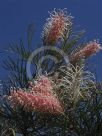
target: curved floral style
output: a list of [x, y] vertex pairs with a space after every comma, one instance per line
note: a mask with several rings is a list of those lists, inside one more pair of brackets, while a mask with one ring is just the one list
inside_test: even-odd
[[43, 76], [39, 76], [41, 77], [38, 77], [36, 81], [34, 82], [36, 83], [30, 82], [29, 85], [30, 90], [31, 88], [32, 93], [40, 93], [47, 96], [51, 95], [52, 91], [51, 92], [52, 88], [52, 81], [48, 79], [50, 78]]

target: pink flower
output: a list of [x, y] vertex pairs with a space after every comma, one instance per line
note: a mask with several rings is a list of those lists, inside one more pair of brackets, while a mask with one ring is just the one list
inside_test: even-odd
[[11, 105], [14, 109], [16, 108], [20, 108], [20, 107], [24, 109], [26, 111], [34, 111], [34, 110], [39, 112], [43, 112], [55, 114], [63, 113], [63, 109], [60, 102], [57, 97], [52, 91], [52, 84], [50, 80], [46, 77], [44, 76], [40, 76], [36, 82], [35, 85], [31, 82], [30, 83], [30, 92], [25, 92], [21, 89], [20, 89], [16, 91], [12, 91], [10, 96], [8, 96], [8, 99]]
[[44, 29], [42, 33], [42, 38], [44, 42], [46, 45], [55, 43], [59, 40], [63, 40], [63, 39], [65, 32], [69, 30], [72, 24], [71, 19], [73, 18], [70, 16], [66, 14], [68, 13], [64, 10], [59, 10], [57, 13], [55, 10], [51, 13], [50, 14], [50, 18], [48, 18], [46, 23], [44, 27]]
[[91, 42], [88, 44], [82, 49], [77, 52], [73, 55], [72, 55], [70, 60], [72, 61], [70, 62], [76, 62], [82, 58], [86, 58], [91, 57], [89, 56], [96, 54], [101, 48], [102, 50], [102, 48], [99, 43], [96, 42], [98, 41], [95, 41]]
[[9, 95], [8, 99], [10, 103], [14, 109], [17, 108], [21, 107], [26, 111], [30, 112], [35, 111], [48, 113], [57, 114], [63, 113], [63, 110], [61, 104], [57, 98], [53, 95], [49, 96], [45, 96], [41, 94], [33, 94], [29, 92], [26, 92], [19, 90], [17, 91], [12, 92], [10, 96]]
[[32, 93], [40, 93], [47, 96], [51, 94], [52, 92], [52, 83], [49, 79], [49, 78], [44, 76], [40, 76], [35, 82], [35, 83], [34, 85], [31, 81], [30, 84], [29, 88], [31, 89]]

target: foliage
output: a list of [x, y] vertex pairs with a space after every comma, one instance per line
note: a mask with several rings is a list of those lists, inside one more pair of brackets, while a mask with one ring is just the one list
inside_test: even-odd
[[[57, 53], [51, 50], [43, 51], [35, 56], [32, 61], [33, 73], [33, 79], [29, 79], [26, 71], [26, 67], [28, 59], [31, 54], [36, 48], [32, 48], [32, 43], [34, 32], [34, 25], [32, 24], [29, 25], [27, 31], [27, 44], [25, 45], [23, 39], [20, 40], [19, 44], [11, 43], [9, 50], [11, 54], [4, 62], [3, 67], [9, 71], [9, 81], [12, 88], [4, 95], [1, 97], [0, 112], [0, 125], [1, 135], [6, 136], [10, 130], [11, 136], [15, 136], [15, 133], [20, 133], [24, 136], [101, 136], [102, 134], [102, 88], [101, 84], [96, 82], [95, 79], [94, 74], [86, 70], [86, 59], [85, 55], [89, 57], [98, 52], [99, 48], [95, 48], [94, 52], [90, 51], [90, 49], [84, 48], [85, 44], [79, 42], [81, 37], [84, 33], [84, 31], [81, 31], [75, 35], [73, 35], [72, 17], [67, 15], [67, 13], [63, 10], [59, 10], [57, 13], [54, 9], [54, 14], [52, 11], [50, 18], [47, 22], [44, 29], [43, 33], [42, 42], [40, 47], [44, 47], [49, 46], [56, 47], [64, 52], [68, 55], [70, 63], [66, 65], [62, 55]], [[42, 57], [48, 55], [52, 55], [58, 59], [58, 63], [48, 60], [50, 59], [44, 61], [41, 67], [43, 69], [42, 73], [46, 77], [48, 82], [43, 78], [43, 80], [39, 80], [38, 75], [36, 77], [37, 65]], [[46, 108], [51, 107], [47, 113], [48, 109], [41, 112], [37, 110], [39, 107], [34, 105], [34, 101], [41, 106], [45, 100], [48, 96]], [[72, 56], [77, 53], [79, 59], [74, 61], [75, 62], [71, 61]], [[100, 45], [96, 42], [92, 42], [91, 47], [100, 47]], [[30, 105], [31, 100], [35, 108], [31, 111], [27, 110], [33, 105]], [[59, 113], [57, 107], [60, 102], [61, 109], [64, 111]], [[54, 113], [54, 105], [56, 108], [57, 114]], [[53, 99], [52, 103], [50, 103], [50, 97]], [[51, 81], [51, 88], [48, 86]], [[10, 103], [9, 99], [12, 100], [15, 100]], [[53, 108], [52, 112], [49, 111]], [[87, 44], [90, 47], [90, 43]], [[57, 27], [57, 22], [59, 24]], [[82, 53], [80, 57], [80, 52]], [[18, 93], [20, 95], [18, 98]], [[6, 91], [6, 84], [5, 89]]]

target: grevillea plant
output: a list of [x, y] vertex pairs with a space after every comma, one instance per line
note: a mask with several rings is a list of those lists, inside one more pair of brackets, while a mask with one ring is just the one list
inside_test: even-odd
[[33, 82], [29, 82], [29, 89], [30, 89], [32, 93], [40, 93], [46, 96], [48, 96], [52, 94], [53, 84], [53, 83], [48, 77], [44, 76], [41, 76], [37, 77], [37, 79]]
[[[4, 68], [8, 69], [10, 73], [9, 77], [10, 87], [8, 87], [8, 81], [5, 89], [10, 90], [0, 98], [1, 102], [0, 107], [0, 117], [2, 123], [0, 123], [1, 130], [2, 136], [10, 135], [15, 136], [16, 133], [20, 133], [24, 136], [102, 136], [102, 88], [101, 84], [97, 83], [94, 74], [90, 72], [90, 69], [86, 70], [86, 59], [95, 54], [102, 49], [101, 45], [97, 41], [89, 42], [84, 44], [80, 43], [81, 47], [79, 45], [79, 41], [81, 36], [84, 32], [80, 32], [73, 36], [73, 25], [72, 16], [67, 14], [67, 9], [62, 10], [58, 10], [54, 9], [54, 11], [50, 12], [50, 17], [46, 21], [45, 25], [44, 25], [41, 38], [42, 38], [41, 49], [48, 47], [48, 51], [44, 50], [39, 54], [37, 49], [37, 54], [35, 48], [31, 45], [34, 33], [32, 24], [29, 25], [27, 35], [27, 48], [24, 44], [24, 41], [21, 39], [19, 45], [13, 44], [10, 45], [10, 52], [15, 52], [13, 53], [18, 55], [13, 57], [8, 57], [4, 64]], [[58, 56], [56, 63], [52, 63], [48, 60], [46, 60], [46, 63], [42, 64], [42, 74], [36, 74], [37, 68], [37, 64], [39, 64], [39, 60], [43, 60], [44, 56], [46, 58], [47, 54], [49, 56], [53, 55], [53, 59]], [[26, 70], [27, 63], [32, 52], [36, 54], [31, 62], [32, 70], [33, 68], [32, 75], [33, 79], [29, 79]], [[55, 67], [51, 69], [48, 72], [43, 70], [45, 66], [49, 70], [49, 65]], [[65, 58], [65, 54], [70, 59], [66, 61], [70, 63], [66, 64], [63, 58]], [[59, 49], [57, 53], [54, 51], [51, 49], [55, 49]]]
[[74, 63], [81, 59], [90, 57], [91, 56], [95, 54], [102, 49], [102, 48], [98, 42], [96, 41], [92, 41], [80, 50], [74, 54], [70, 57], [72, 59], [70, 60], [73, 64]]
[[50, 18], [48, 18], [43, 30], [42, 34], [42, 38], [44, 42], [45, 45], [48, 45], [55, 44], [59, 41], [64, 41], [64, 38], [67, 31], [67, 35], [72, 25], [72, 21], [70, 20], [72, 20], [72, 16], [68, 15], [66, 9], [62, 10], [58, 10], [57, 12], [54, 8], [54, 11], [50, 13]]
[[25, 109], [23, 110], [29, 112], [37, 111], [46, 113], [59, 114], [63, 114], [63, 107], [62, 109], [61, 104], [57, 97], [52, 91], [52, 86], [48, 78], [43, 76], [44, 77], [39, 78], [36, 84], [35, 85], [31, 85], [30, 83], [30, 90], [29, 92], [25, 92], [25, 91], [20, 89], [18, 90], [11, 90], [11, 95], [7, 98], [12, 106], [13, 109], [15, 110], [21, 108]]
[[69, 102], [73, 103], [77, 103], [75, 102], [77, 101], [82, 98], [82, 99], [86, 99], [86, 98], [90, 97], [90, 88], [95, 88], [95, 79], [94, 75], [90, 72], [85, 70], [83, 65], [81, 66], [77, 66], [79, 65], [74, 66], [71, 64], [67, 65], [69, 66], [64, 66], [60, 67], [60, 70], [62, 75], [60, 79], [57, 80], [60, 80], [59, 84], [58, 84], [60, 92], [60, 96], [61, 98], [64, 102], [66, 106], [64, 107], [67, 107]]

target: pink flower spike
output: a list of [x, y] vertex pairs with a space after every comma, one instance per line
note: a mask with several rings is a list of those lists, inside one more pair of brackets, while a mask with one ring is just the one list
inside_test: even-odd
[[66, 14], [68, 13], [64, 10], [60, 10], [56, 11], [55, 10], [51, 13], [50, 14], [50, 18], [48, 18], [46, 23], [44, 27], [44, 29], [42, 33], [42, 38], [44, 42], [45, 45], [50, 45], [54, 43], [54, 44], [60, 40], [64, 40], [63, 39], [65, 32], [69, 30], [72, 24], [71, 19], [72, 21], [72, 17], [69, 15]]
[[12, 92], [10, 96], [8, 96], [8, 101], [9, 101], [11, 105], [14, 109], [22, 107], [25, 111], [30, 112], [35, 111], [48, 113], [57, 114], [61, 114], [63, 113], [63, 109], [60, 102], [54, 95], [46, 96], [45, 96], [41, 94], [38, 94], [34, 93], [36, 94], [28, 93], [23, 91], [19, 91], [15, 92], [16, 91]]
[[25, 111], [30, 112], [35, 111], [48, 113], [55, 114], [62, 114], [63, 112], [62, 104], [61, 103], [57, 97], [53, 92], [52, 89], [53, 91], [52, 81], [47, 77], [43, 76], [39, 76], [35, 82], [35, 84], [32, 82], [30, 82], [29, 86], [30, 92], [25, 92], [25, 91], [21, 89], [15, 90], [13, 91], [12, 89], [11, 94], [12, 95], [8, 96], [8, 100], [11, 106], [16, 110], [16, 108], [19, 109], [19, 108], [23, 108]]
[[88, 44], [82, 49], [77, 52], [73, 55], [72, 54], [70, 61], [71, 59], [72, 64], [74, 61], [74, 63], [81, 59], [81, 58], [85, 58], [85, 59], [95, 54], [102, 49], [102, 48], [99, 43], [95, 40], [92, 42], [92, 41]]

